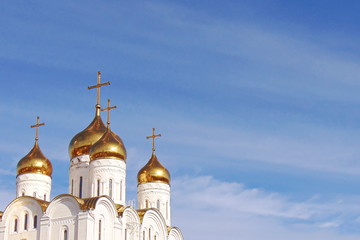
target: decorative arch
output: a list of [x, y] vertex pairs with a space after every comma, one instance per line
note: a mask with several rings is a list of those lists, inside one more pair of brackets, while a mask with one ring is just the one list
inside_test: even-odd
[[124, 235], [124, 237], [126, 233], [128, 237], [127, 240], [132, 240], [139, 239], [140, 231], [140, 219], [138, 214], [137, 211], [130, 207], [126, 207], [123, 212], [122, 215], [123, 231]]
[[69, 194], [61, 194], [53, 199], [46, 211], [46, 214], [52, 219], [70, 216], [75, 216], [79, 213], [81, 205], [80, 204], [81, 199], [79, 199]]
[[179, 228], [175, 227], [173, 227], [170, 229], [169, 236], [168, 240], [183, 240], [183, 236]]
[[156, 209], [150, 209], [145, 212], [145, 213], [143, 217], [142, 226], [142, 230], [143, 228], [148, 229], [152, 229], [151, 231], [151, 235], [153, 236], [157, 235], [158, 237], [156, 238], [161, 239], [167, 239], [168, 234], [165, 220], [161, 213]]

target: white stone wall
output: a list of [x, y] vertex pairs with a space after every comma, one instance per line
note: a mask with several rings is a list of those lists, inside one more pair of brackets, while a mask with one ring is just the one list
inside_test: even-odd
[[[90, 160], [89, 155], [82, 155], [72, 159], [70, 163], [70, 167], [69, 172], [70, 170], [69, 179], [69, 194], [82, 198], [87, 198], [91, 196], [90, 192], [89, 191], [89, 164]], [[82, 177], [82, 184], [81, 197], [80, 194], [80, 183]]]
[[[124, 161], [116, 159], [98, 159], [90, 162], [90, 169], [89, 173], [90, 179], [89, 190], [91, 197], [106, 195], [113, 199], [114, 202], [118, 204], [125, 205], [126, 199], [126, 164]], [[112, 186], [110, 188], [110, 181]]]
[[18, 175], [16, 179], [16, 195], [17, 197], [24, 196], [28, 196], [35, 197], [42, 200], [50, 201], [51, 187], [51, 181], [52, 183], [51, 177], [48, 176], [43, 174], [33, 173], [26, 173], [24, 174]]
[[139, 209], [154, 208], [158, 209], [161, 213], [165, 219], [166, 225], [171, 226], [171, 217], [170, 194], [170, 187], [168, 184], [159, 182], [160, 183], [146, 183], [138, 185], [138, 204]]

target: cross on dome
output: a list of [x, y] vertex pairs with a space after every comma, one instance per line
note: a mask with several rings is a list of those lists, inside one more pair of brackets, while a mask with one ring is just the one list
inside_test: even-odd
[[107, 124], [109, 127], [110, 123], [110, 110], [117, 108], [117, 106], [110, 106], [110, 99], [108, 99], [108, 107], [100, 110], [103, 111], [107, 111]]
[[146, 139], [152, 138], [152, 151], [155, 152], [155, 139], [156, 137], [160, 137], [161, 135], [162, 134], [155, 135], [155, 128], [153, 128], [152, 131], [153, 131], [153, 135], [151, 136], [147, 136]]
[[31, 125], [30, 128], [36, 128], [36, 134], [35, 141], [38, 141], [39, 137], [38, 129], [40, 126], [44, 126], [46, 124], [44, 123], [39, 123], [39, 116], [37, 116], [36, 123], [35, 125]]
[[110, 82], [101, 83], [101, 73], [102, 72], [98, 71], [97, 84], [92, 86], [89, 86], [88, 88], [89, 90], [95, 88], [97, 88], [97, 105], [100, 105], [100, 88], [103, 86], [110, 85]]

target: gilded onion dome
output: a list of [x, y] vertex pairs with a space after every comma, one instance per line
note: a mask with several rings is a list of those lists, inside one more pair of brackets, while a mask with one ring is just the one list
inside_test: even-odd
[[71, 158], [86, 154], [89, 154], [91, 146], [99, 140], [104, 134], [106, 130], [107, 129], [102, 120], [100, 114], [100, 104], [96, 104], [96, 113], [94, 118], [92, 122], [82, 131], [74, 136], [69, 145], [69, 154]]
[[24, 174], [27, 173], [37, 173], [46, 175], [50, 177], [51, 177], [52, 173], [52, 166], [51, 162], [47, 159], [41, 151], [37, 140], [29, 153], [18, 162], [17, 167], [17, 171], [18, 175]]
[[111, 130], [109, 126], [108, 126], [106, 131], [103, 135], [91, 148], [89, 153], [91, 162], [92, 161], [98, 159], [117, 159], [125, 161], [127, 156], [126, 150], [124, 145], [123, 142], [120, 137], [113, 132]]
[[152, 182], [160, 182], [170, 184], [170, 174], [168, 170], [160, 163], [156, 156], [154, 150], [150, 159], [144, 167], [139, 171], [137, 176], [138, 180], [138, 184], [140, 184]]

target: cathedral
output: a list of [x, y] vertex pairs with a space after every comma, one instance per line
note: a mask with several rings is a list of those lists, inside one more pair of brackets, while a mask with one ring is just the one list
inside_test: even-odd
[[[100, 88], [110, 84], [110, 82], [101, 83], [101, 75], [98, 71], [97, 84], [87, 89], [97, 89], [97, 101], [94, 119], [85, 129], [74, 136], [70, 142], [69, 147], [70, 164], [69, 169], [69, 182], [68, 193], [59, 195], [51, 199], [52, 175], [53, 170], [51, 162], [40, 150], [38, 130], [45, 123], [40, 123], [38, 117], [35, 125], [30, 126], [36, 129], [35, 143], [30, 152], [17, 163], [16, 190], [16, 198], [8, 204], [4, 211], [0, 211], [0, 240], [183, 240], [182, 232], [178, 228], [171, 225], [170, 178], [170, 173], [158, 160], [155, 150], [155, 138], [162, 135], [154, 133], [146, 138], [152, 139], [152, 151], [150, 159], [143, 168], [139, 170], [137, 177], [138, 183], [138, 209], [126, 205], [126, 167], [127, 155], [125, 146], [122, 140], [110, 127], [110, 110], [117, 107], [110, 105], [110, 99], [107, 107], [102, 109], [100, 103]], [[100, 115], [101, 111], [107, 111], [107, 124], [105, 125]]]

